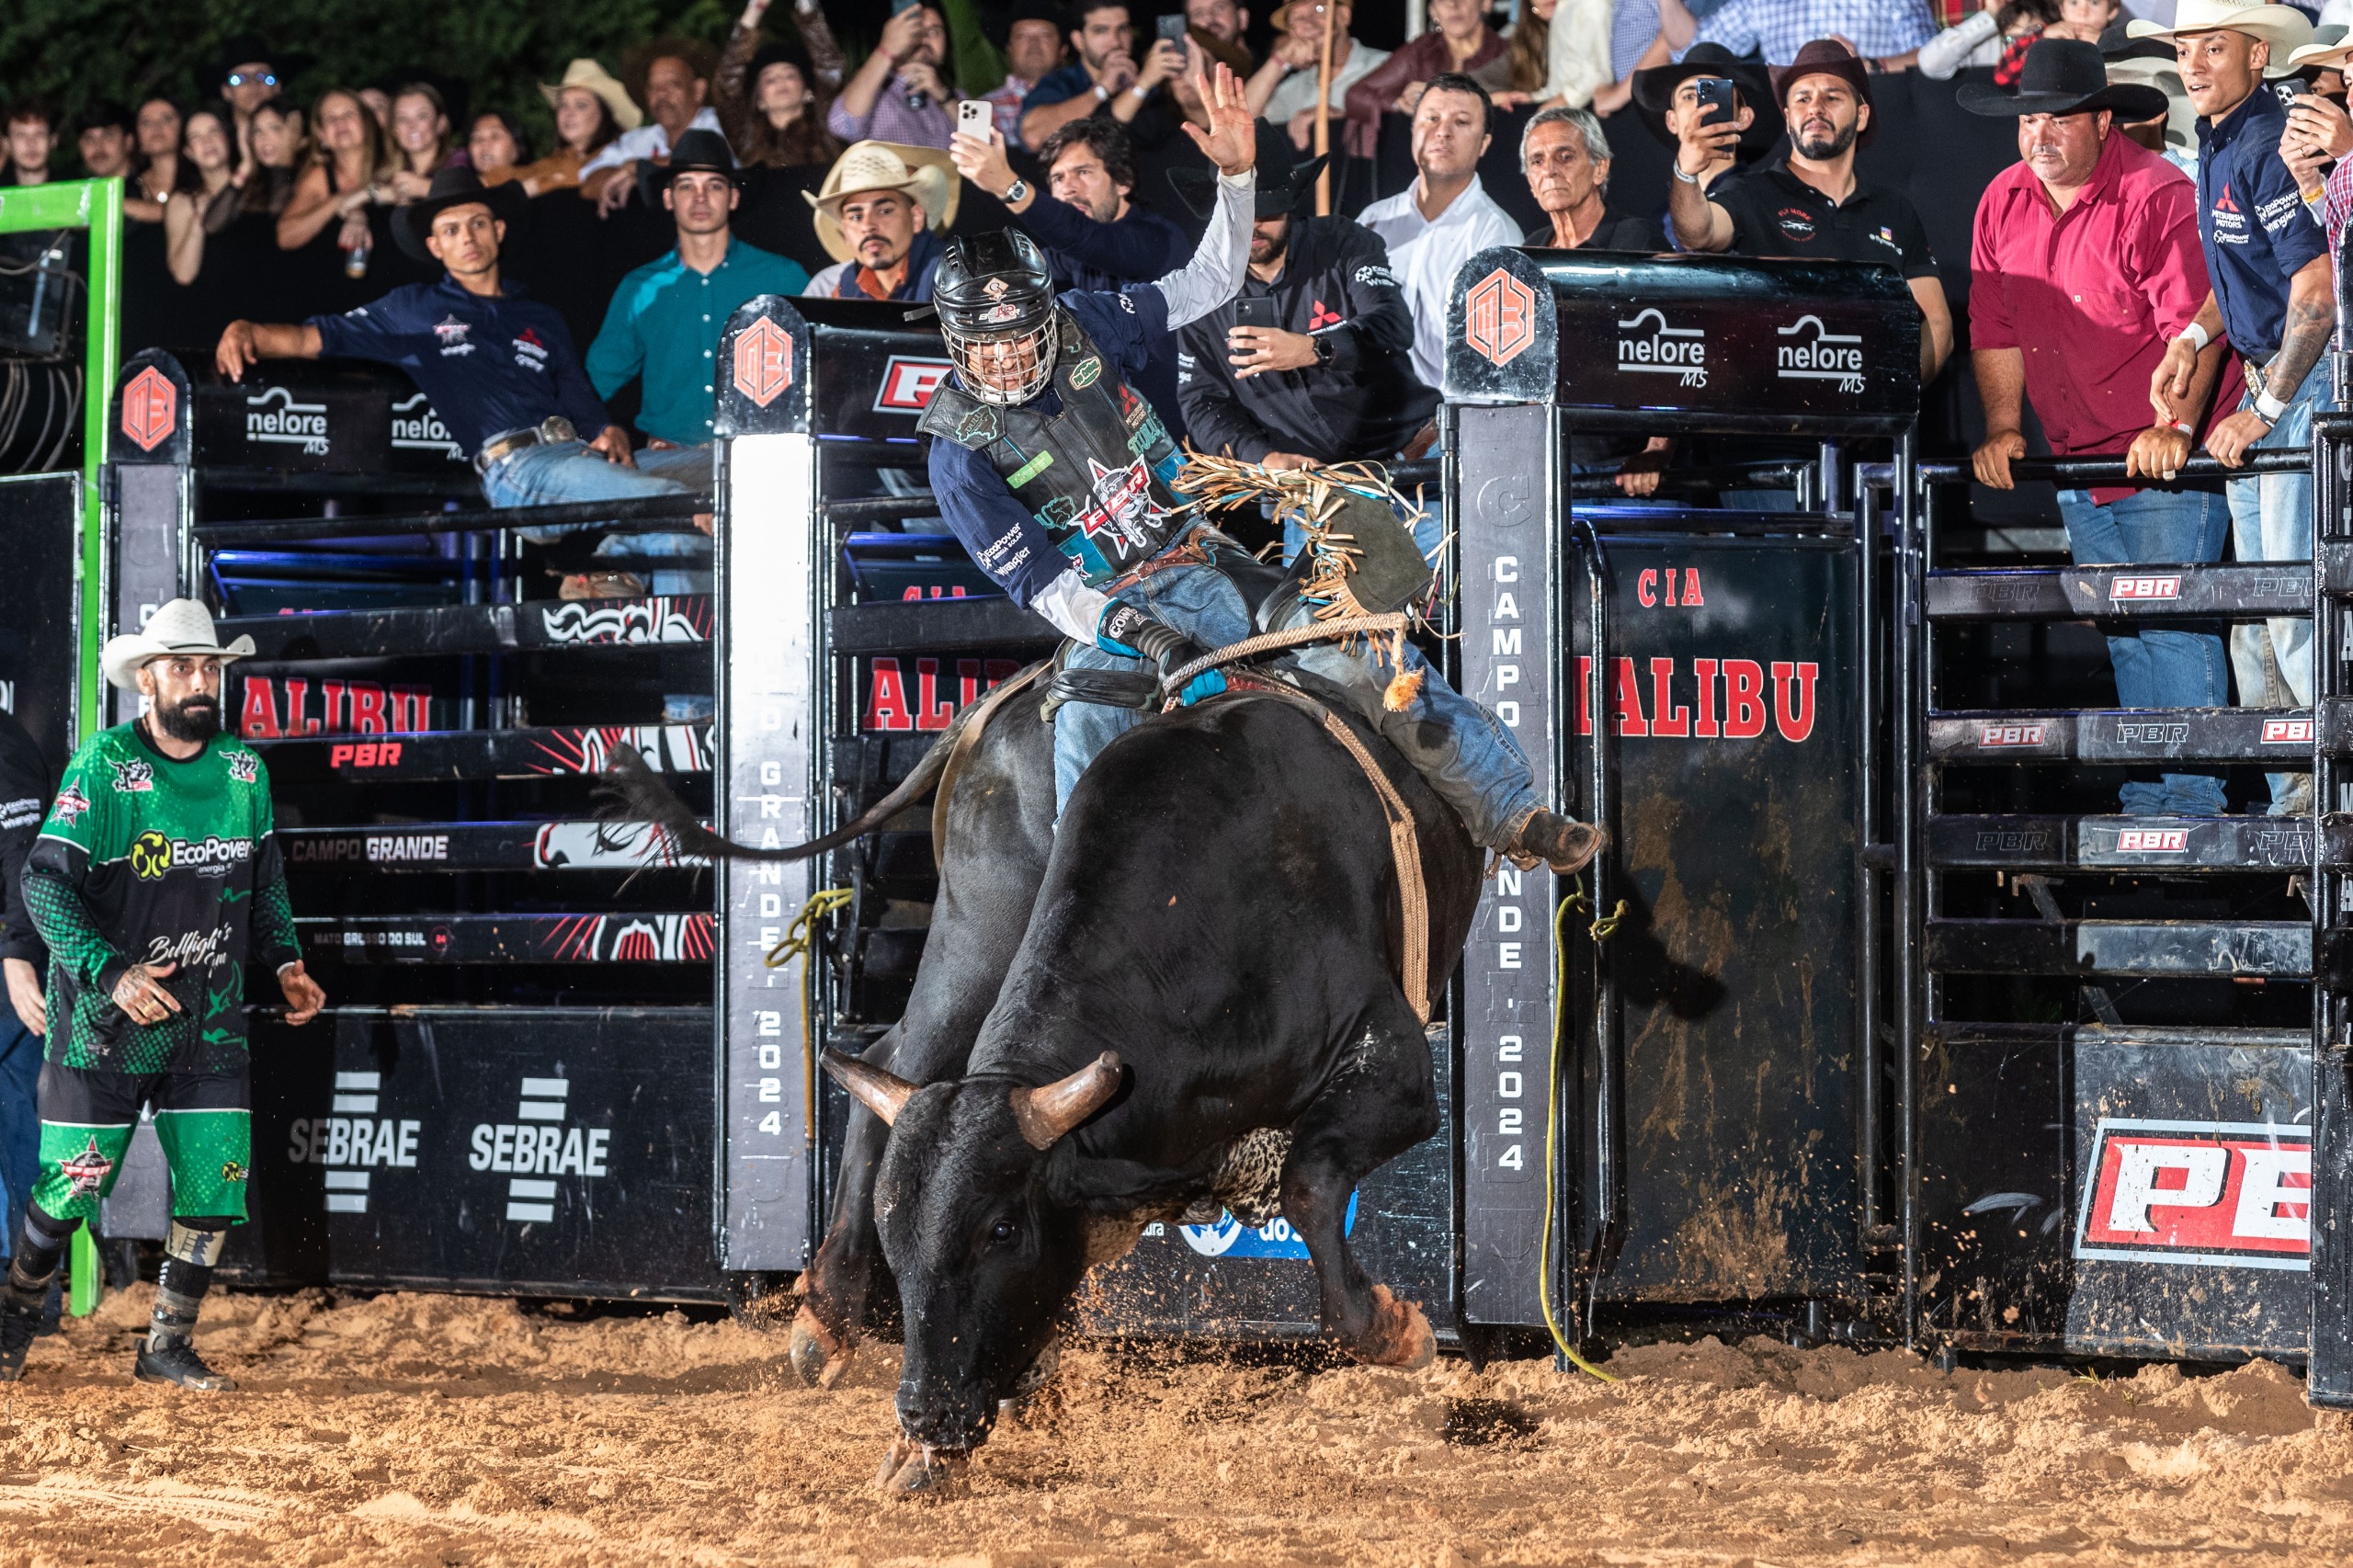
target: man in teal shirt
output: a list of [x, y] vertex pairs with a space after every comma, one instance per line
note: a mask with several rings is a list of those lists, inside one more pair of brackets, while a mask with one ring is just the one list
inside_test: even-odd
[[[707, 492], [711, 483], [716, 349], [730, 315], [744, 302], [761, 294], [797, 295], [808, 280], [801, 266], [732, 237], [730, 218], [740, 199], [740, 175], [724, 138], [711, 131], [690, 131], [680, 137], [666, 165], [640, 163], [639, 176], [649, 207], [656, 197], [674, 213], [677, 241], [676, 250], [631, 272], [618, 289], [585, 365], [598, 393], [607, 397], [633, 378], [642, 378], [642, 405], [635, 424], [652, 441], [635, 456], [639, 469]], [[643, 536], [648, 554], [664, 553], [656, 541], [674, 536]], [[655, 592], [691, 591], [659, 585], [668, 573], [657, 572]]]

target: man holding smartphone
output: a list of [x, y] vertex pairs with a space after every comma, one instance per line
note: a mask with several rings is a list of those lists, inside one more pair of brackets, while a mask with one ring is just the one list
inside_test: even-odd
[[846, 143], [871, 141], [945, 150], [954, 129], [948, 107], [956, 95], [948, 69], [948, 32], [941, 12], [917, 0], [896, 0], [874, 51], [844, 85], [827, 115], [827, 129]]
[[1102, 111], [1124, 124], [1132, 121], [1154, 92], [1186, 70], [1187, 57], [1181, 38], [1156, 37], [1141, 65], [1131, 57], [1134, 29], [1129, 7], [1120, 0], [1076, 0], [1069, 39], [1080, 60], [1046, 75], [1024, 102], [1020, 136], [1024, 146], [1039, 147], [1065, 125]]

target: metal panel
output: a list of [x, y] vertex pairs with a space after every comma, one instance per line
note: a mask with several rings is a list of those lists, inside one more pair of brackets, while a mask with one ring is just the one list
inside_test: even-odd
[[641, 598], [494, 604], [224, 618], [215, 624], [223, 640], [251, 634], [257, 648], [250, 663], [488, 653], [708, 642], [711, 635], [712, 599], [706, 595]]
[[[194, 488], [188, 464], [190, 392], [185, 371], [170, 355], [151, 349], [126, 365], [112, 428], [122, 436], [110, 472], [115, 520], [107, 562], [107, 637], [139, 631], [160, 606], [187, 591], [186, 553]], [[120, 722], [136, 716], [142, 700], [137, 693], [108, 688], [104, 723]]]
[[1933, 573], [1927, 578], [1927, 614], [1938, 619], [1984, 619], [2043, 618], [2143, 619], [2185, 617], [2283, 615], [2310, 609], [2313, 577], [2308, 564], [2282, 562], [2258, 565], [2088, 567]]
[[[2289, 766], [2308, 760], [2314, 738], [2314, 716], [2309, 709], [2181, 709], [2176, 710], [2012, 710], [1947, 712], [1931, 716], [1927, 726], [1929, 758], [1939, 763], [2010, 766], [2022, 761], [2063, 759], [2125, 763], [2249, 760]], [[2332, 706], [2323, 737], [2334, 750], [2345, 744], [2342, 718]]]
[[[816, 768], [823, 726], [816, 636], [831, 573], [815, 559], [816, 449], [811, 436], [797, 434], [739, 435], [729, 443], [723, 485], [726, 523], [720, 557], [722, 593], [730, 608], [721, 665], [718, 733], [722, 736], [714, 812], [722, 832], [741, 840], [769, 845], [798, 843], [822, 831]], [[816, 1047], [802, 1036], [807, 960], [773, 970], [764, 960], [816, 888], [815, 867], [729, 861], [719, 878], [722, 1178], [718, 1218], [720, 1255], [728, 1269], [799, 1269], [810, 1244], [810, 1161], [815, 1152], [808, 1065]]]
[[[1556, 877], [1541, 867], [1523, 873], [1506, 867], [1483, 889], [1464, 956], [1461, 1090], [1463, 1182], [1463, 1316], [1475, 1324], [1541, 1323], [1537, 1277], [1546, 1177], [1546, 1108], [1553, 1103], [1550, 1062], [1554, 966], [1549, 928], [1559, 894]], [[1537, 405], [1460, 410], [1457, 461], [1465, 479], [1460, 487], [1461, 689], [1493, 709], [1529, 758], [1539, 796], [1561, 805], [1562, 671], [1547, 653], [1566, 641], [1560, 626], [1561, 542], [1549, 525], [1545, 496], [1560, 492], [1552, 410]]]
[[1926, 961], [1932, 971], [1949, 973], [2194, 975], [2303, 977], [2312, 974], [2312, 929], [2302, 922], [2076, 921], [1930, 919], [1926, 929]]
[[418, 823], [358, 827], [276, 828], [275, 835], [290, 867], [348, 866], [380, 872], [488, 870], [602, 870], [705, 865], [701, 858], [678, 854], [665, 832], [650, 823], [600, 820]]
[[829, 649], [835, 657], [871, 654], [897, 654], [1051, 644], [1059, 635], [1040, 616], [1004, 597], [989, 597], [836, 606], [828, 612]]
[[1664, 414], [1678, 427], [1818, 435], [1903, 433], [1917, 413], [1920, 317], [1908, 290], [1893, 271], [1881, 266], [1715, 256], [1636, 256], [1496, 248], [1479, 253], [1461, 266], [1449, 291], [1445, 391], [1451, 402], [1549, 401], [1576, 409], [1579, 428], [1655, 432]]
[[[2183, 817], [1952, 814], [1928, 819], [1927, 845], [1931, 864], [1942, 868], [2065, 869], [2092, 868], [2134, 870], [2306, 869], [2313, 861], [2313, 835], [2308, 818]], [[2353, 819], [2333, 814], [2325, 824], [2330, 858], [2341, 859], [2353, 850]]]
[[706, 1222], [711, 1141], [711, 1015], [704, 1008], [642, 1009], [424, 1007], [333, 1011], [297, 1029], [267, 1015], [255, 1018], [253, 1223], [233, 1232], [223, 1267], [247, 1279], [594, 1296], [712, 1301], [721, 1294]]
[[699, 912], [631, 912], [624, 914], [440, 915], [296, 918], [301, 944], [318, 957], [347, 963], [556, 964], [708, 963], [713, 953], [713, 915]]
[[81, 475], [67, 473], [0, 478], [0, 549], [8, 562], [7, 614], [0, 619], [0, 703], [23, 725], [51, 768], [61, 768], [74, 746], [74, 722], [78, 668], [74, 636], [77, 538], [80, 522]]
[[361, 782], [595, 775], [604, 772], [616, 749], [632, 749], [655, 771], [676, 775], [710, 772], [711, 763], [711, 727], [706, 724], [573, 726], [435, 733], [358, 733], [248, 743], [264, 755], [275, 783]]
[[2075, 1040], [2075, 1200], [2071, 1215], [2075, 1288], [2065, 1320], [2068, 1347], [2076, 1351], [2151, 1353], [2174, 1358], [2253, 1354], [2302, 1358], [2310, 1331], [2312, 1081], [2309, 1049], [2177, 1046], [2161, 1049], [2104, 1041], [2087, 1030]]

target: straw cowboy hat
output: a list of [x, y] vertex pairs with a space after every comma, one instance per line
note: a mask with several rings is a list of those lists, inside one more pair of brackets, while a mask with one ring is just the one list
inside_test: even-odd
[[847, 198], [860, 193], [886, 189], [903, 192], [922, 207], [929, 230], [941, 233], [954, 221], [960, 195], [960, 178], [945, 151], [869, 140], [854, 143], [835, 162], [817, 194], [801, 193], [814, 210], [813, 227], [825, 250], [837, 261], [849, 262], [854, 254], [839, 226], [839, 208]]
[[2353, 57], [2353, 39], [2348, 39], [2348, 28], [2339, 23], [2317, 28], [2312, 42], [2293, 51], [2288, 57], [2287, 65], [2292, 72], [2309, 67], [2342, 70]]
[[631, 97], [623, 85], [595, 59], [583, 57], [571, 60], [561, 81], [555, 85], [540, 84], [540, 88], [551, 108], [556, 106], [564, 88], [582, 88], [591, 93], [605, 104], [617, 124], [623, 131], [638, 129], [643, 121], [643, 112]]
[[104, 645], [100, 657], [103, 673], [111, 685], [126, 690], [137, 690], [136, 672], [153, 659], [182, 655], [210, 655], [231, 661], [254, 654], [256, 646], [250, 635], [242, 635], [227, 646], [219, 643], [211, 617], [200, 602], [179, 597], [159, 607], [141, 631], [116, 636]]
[[2305, 14], [2290, 6], [2261, 0], [2179, 0], [2172, 27], [2143, 18], [2131, 19], [2125, 28], [2129, 38], [2163, 40], [2222, 30], [2238, 31], [2270, 43], [2272, 58], [2265, 73], [2268, 77], [2293, 74], [2288, 62], [2291, 51], [2312, 42], [2314, 25]]

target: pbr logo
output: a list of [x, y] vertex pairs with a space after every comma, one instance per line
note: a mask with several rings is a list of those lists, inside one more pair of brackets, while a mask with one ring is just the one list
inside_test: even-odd
[[1465, 301], [1465, 343], [1497, 367], [1509, 363], [1535, 341], [1536, 301], [1533, 290], [1506, 269], [1499, 267], [1468, 291]]
[[2313, 738], [2313, 720], [2308, 719], [2293, 720], [2266, 720], [2262, 725], [2260, 740], [2265, 744], [2310, 744]]
[[1660, 310], [1649, 307], [1633, 318], [1618, 322], [1617, 367], [1621, 373], [1647, 373], [1677, 376], [1681, 386], [1701, 388], [1707, 386], [1706, 341], [1703, 329], [1670, 327]]
[[2172, 829], [2136, 828], [2120, 830], [2116, 849], [2120, 853], [2184, 853], [2188, 846], [2188, 829]]
[[2020, 747], [2040, 746], [2046, 743], [2047, 725], [2041, 723], [2021, 724], [1988, 724], [1982, 727], [1979, 743], [1980, 748]]
[[887, 362], [873, 407], [875, 412], [920, 413], [927, 407], [936, 391], [950, 372], [951, 367], [946, 360], [892, 355]]
[[58, 795], [51, 807], [52, 817], [62, 825], [72, 827], [90, 808], [92, 802], [80, 790], [77, 782], [68, 784]]
[[2080, 1258], [2308, 1271], [2311, 1249], [2311, 1129], [2291, 1124], [2102, 1119], [2096, 1132], [2086, 1187], [2089, 1195], [2079, 1221], [2074, 1255]]
[[1778, 335], [1788, 340], [1779, 345], [1776, 375], [1780, 379], [1836, 381], [1841, 392], [1860, 393], [1865, 387], [1860, 335], [1832, 335], [1818, 316], [1808, 314], [1790, 325], [1777, 328]]
[[739, 335], [734, 345], [733, 370], [736, 390], [758, 407], [766, 409], [791, 384], [793, 347], [791, 336], [767, 317], [757, 318]]
[[2138, 600], [2142, 601], [2175, 599], [2178, 597], [2181, 579], [2177, 575], [2119, 576], [2112, 579], [2109, 596], [2111, 601]]
[[152, 365], [142, 369], [123, 391], [121, 426], [124, 435], [142, 450], [151, 452], [171, 436], [177, 421], [176, 390], [170, 379]]
[[60, 1162], [60, 1172], [68, 1179], [72, 1193], [77, 1197], [98, 1193], [114, 1166], [113, 1162], [105, 1157], [92, 1134], [85, 1150], [80, 1153]]

